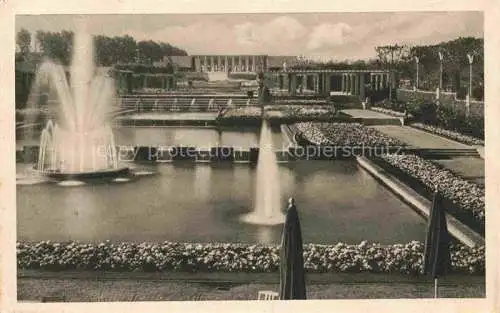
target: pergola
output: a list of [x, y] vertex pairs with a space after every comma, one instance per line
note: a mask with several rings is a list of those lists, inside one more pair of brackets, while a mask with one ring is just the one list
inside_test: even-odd
[[270, 71], [276, 86], [281, 90], [287, 90], [291, 95], [295, 95], [305, 89], [313, 91], [318, 94], [327, 94], [331, 92], [336, 92], [351, 95], [359, 96], [360, 99], [365, 99], [367, 84], [373, 91], [381, 90], [389, 87], [389, 82], [394, 89], [396, 85], [395, 77], [395, 73], [388, 70], [352, 70], [296, 68], [284, 69], [280, 69]]
[[176, 75], [172, 73], [136, 73], [132, 71], [128, 70], [121, 70], [113, 69], [114, 76], [117, 82], [117, 88], [120, 93], [132, 93], [133, 90], [137, 90], [151, 88], [161, 89], [166, 91], [175, 89], [176, 85]]

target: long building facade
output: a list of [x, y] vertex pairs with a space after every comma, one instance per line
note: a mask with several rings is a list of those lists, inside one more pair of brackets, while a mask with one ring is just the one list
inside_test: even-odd
[[268, 57], [265, 55], [192, 55], [192, 67], [194, 71], [199, 72], [253, 72], [266, 71], [268, 67]]

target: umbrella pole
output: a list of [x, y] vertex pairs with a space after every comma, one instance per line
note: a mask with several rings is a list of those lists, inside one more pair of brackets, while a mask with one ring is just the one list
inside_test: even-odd
[[436, 277], [434, 280], [434, 298], [438, 298], [438, 280]]

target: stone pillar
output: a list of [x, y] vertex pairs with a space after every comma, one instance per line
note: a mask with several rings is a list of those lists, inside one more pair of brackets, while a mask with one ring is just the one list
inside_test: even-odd
[[331, 90], [331, 73], [326, 73], [325, 82], [325, 91], [329, 94]]
[[350, 87], [350, 94], [353, 95], [355, 91], [354, 88], [354, 76], [351, 72], [349, 75]]
[[374, 90], [377, 91], [379, 90], [378, 74], [374, 74], [373, 76], [374, 80]]
[[296, 95], [297, 87], [297, 78], [296, 74], [291, 74], [291, 78], [289, 91], [290, 91], [291, 95]]
[[247, 56], [245, 58], [245, 72], [249, 72], [250, 70], [250, 64], [249, 66], [250, 61], [249, 63], [250, 58], [251, 57]]
[[366, 97], [365, 84], [365, 72], [364, 74], [363, 72], [359, 74], [359, 86], [360, 88], [359, 93], [361, 101], [364, 101]]
[[229, 59], [227, 55], [225, 57], [225, 62], [224, 71], [227, 72], [229, 68], [228, 62], [228, 58]]
[[353, 92], [353, 87], [352, 76], [349, 72], [349, 74], [347, 74], [347, 92], [348, 94], [352, 94]]
[[342, 73], [342, 83], [341, 90], [344, 94], [346, 90], [346, 77], [345, 73]]
[[238, 72], [241, 72], [242, 70], [242, 57], [240, 56], [236, 57], [238, 58]]
[[256, 60], [255, 56], [252, 56], [252, 70], [253, 72], [257, 72]]
[[468, 119], [470, 116], [470, 97], [472, 97], [468, 94], [466, 95], [465, 110], [465, 115]]
[[314, 77], [314, 90], [317, 95], [319, 92], [319, 74], [315, 74]]
[[284, 75], [283, 73], [283, 88], [281, 89], [285, 89], [289, 91], [290, 91], [289, 82], [289, 74], [285, 73]]
[[353, 95], [357, 95], [358, 91], [358, 75], [356, 74], [352, 74], [353, 78]]

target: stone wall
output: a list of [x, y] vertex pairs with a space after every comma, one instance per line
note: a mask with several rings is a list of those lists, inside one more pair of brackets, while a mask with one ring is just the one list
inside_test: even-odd
[[[432, 102], [436, 100], [438, 95], [436, 91], [427, 91], [421, 90], [403, 89], [401, 88], [396, 90], [397, 100], [400, 101], [407, 101], [411, 99], [416, 93], [419, 99], [422, 99], [426, 101]], [[439, 92], [439, 100], [440, 104], [452, 107], [456, 110], [460, 112], [465, 114], [466, 110], [466, 100], [457, 99], [456, 93], [452, 92]], [[477, 117], [484, 117], [484, 102], [480, 101], [470, 100], [470, 115]]]

